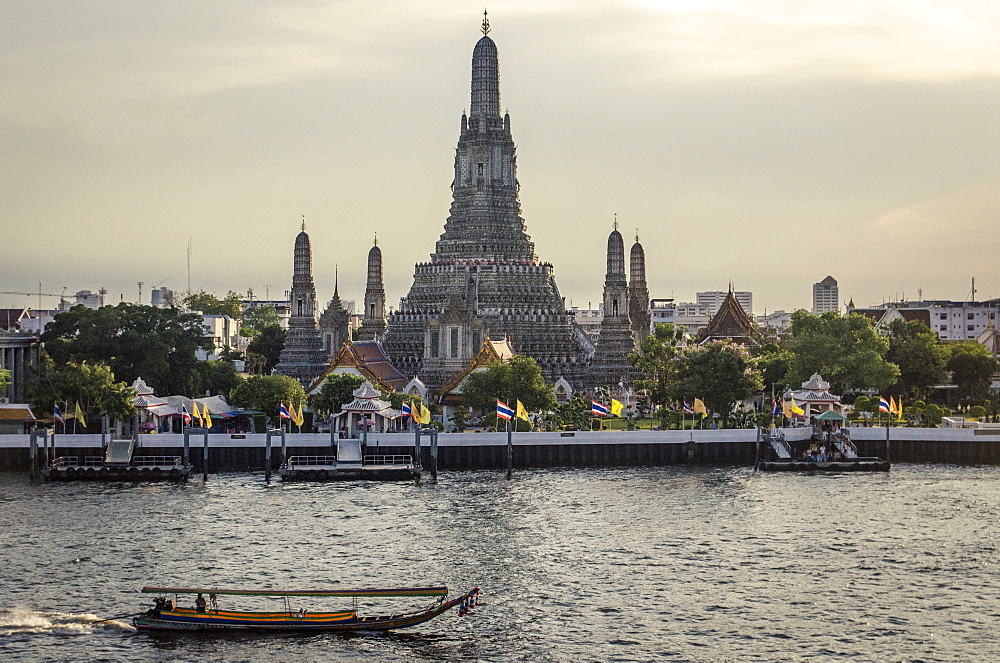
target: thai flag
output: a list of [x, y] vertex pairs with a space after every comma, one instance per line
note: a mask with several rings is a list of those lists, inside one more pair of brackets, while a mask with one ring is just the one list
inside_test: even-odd
[[185, 405], [182, 404], [182, 418], [183, 424], [187, 425], [191, 423], [192, 419], [191, 415], [188, 411]]
[[685, 401], [684, 400], [682, 407], [683, 412], [686, 414], [693, 414], [694, 412], [693, 408]]
[[773, 416], [777, 416], [782, 413], [777, 403], [776, 399], [772, 399], [772, 414]]
[[279, 413], [279, 418], [283, 419], [287, 419], [291, 420], [291, 416], [285, 404], [281, 402]]
[[54, 408], [53, 415], [54, 421], [57, 421], [65, 426], [65, 422], [60, 409], [58, 405], [54, 403]]
[[407, 402], [402, 402], [402, 408], [401, 412], [403, 417], [412, 417], [412, 412], [410, 404]]
[[608, 416], [608, 407], [596, 401], [592, 401], [592, 408], [591, 412], [593, 416]]
[[885, 398], [880, 396], [879, 407], [879, 412], [886, 413], [890, 413], [890, 409], [889, 402]]
[[509, 406], [498, 399], [497, 402], [497, 417], [510, 421], [514, 416], [514, 410]]

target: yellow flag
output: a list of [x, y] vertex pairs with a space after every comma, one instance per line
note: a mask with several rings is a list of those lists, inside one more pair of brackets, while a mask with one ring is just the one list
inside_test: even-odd
[[294, 419], [294, 422], [300, 429], [304, 421], [304, 414], [303, 410], [304, 404], [301, 404]]
[[791, 400], [791, 404], [790, 408], [793, 413], [797, 415], [804, 415], [805, 411], [799, 406], [795, 402], [793, 397]]
[[192, 417], [198, 421], [199, 426], [203, 426], [202, 416], [199, 410], [197, 402], [193, 400], [193, 406]]
[[292, 423], [297, 425], [298, 421], [298, 415], [294, 407], [294, 404], [290, 401], [288, 405], [288, 410], [290, 417]]
[[702, 417], [707, 417], [708, 414], [707, 409], [703, 401], [698, 398], [694, 398], [693, 411], [695, 413], [701, 413]]
[[781, 400], [781, 406], [783, 414], [786, 418], [792, 418], [792, 413], [788, 406], [787, 401]]
[[898, 417], [901, 418], [903, 417], [903, 408], [902, 399], [901, 397], [897, 403], [897, 407], [896, 412]]
[[611, 415], [620, 417], [622, 413], [623, 404], [619, 401], [615, 399], [611, 399], [611, 404], [610, 411]]
[[77, 401], [75, 408], [75, 416], [78, 422], [86, 429], [86, 422], [84, 414], [80, 407], [79, 403]]
[[427, 407], [421, 402], [420, 405], [420, 424], [429, 424], [431, 421], [431, 413]]
[[890, 397], [890, 407], [889, 409], [890, 413], [895, 415], [897, 412], [897, 408], [896, 403], [893, 397], [891, 395]]
[[528, 413], [521, 402], [517, 399], [516, 406], [516, 418], [521, 419], [525, 421], [529, 421]]
[[202, 417], [204, 421], [204, 426], [206, 429], [211, 427], [213, 424], [209, 410], [207, 405], [203, 405], [202, 412]]

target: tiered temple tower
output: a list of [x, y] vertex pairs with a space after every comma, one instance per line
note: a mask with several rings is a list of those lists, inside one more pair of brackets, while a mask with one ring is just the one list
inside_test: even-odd
[[629, 384], [636, 373], [636, 369], [628, 362], [627, 355], [634, 350], [634, 341], [631, 330], [627, 306], [628, 288], [625, 271], [624, 244], [622, 236], [618, 230], [616, 220], [613, 230], [608, 239], [606, 280], [604, 285], [603, 316], [592, 367], [587, 381], [590, 386], [614, 386], [620, 383]]
[[294, 267], [290, 299], [291, 311], [285, 343], [274, 371], [279, 374], [291, 376], [306, 384], [329, 368], [328, 355], [324, 350], [316, 319], [316, 296], [312, 273], [311, 247], [309, 237], [302, 222], [302, 230], [296, 238], [294, 252]]
[[380, 340], [386, 326], [385, 303], [385, 294], [383, 280], [382, 255], [381, 250], [377, 245], [377, 236], [368, 256], [368, 266], [363, 318], [361, 327], [359, 331], [359, 340]]
[[649, 294], [646, 282], [644, 251], [637, 234], [635, 242], [631, 248], [630, 255], [630, 274], [628, 288], [628, 313], [632, 335], [637, 347], [651, 332], [651, 320]]
[[593, 346], [569, 315], [555, 282], [552, 264], [539, 261], [520, 213], [515, 149], [508, 113], [501, 116], [498, 53], [484, 17], [481, 37], [473, 52], [470, 114], [462, 115], [453, 176], [453, 200], [449, 216], [429, 262], [416, 264], [412, 288], [389, 319], [384, 339], [385, 350], [403, 374], [418, 375], [434, 391], [466, 367], [487, 337], [501, 339], [506, 336], [515, 352], [535, 358], [550, 381], [562, 376], [575, 385], [582, 384]]
[[323, 342], [324, 351], [331, 358], [335, 357], [343, 343], [350, 338], [349, 333], [349, 314], [345, 308], [339, 294], [339, 275], [335, 270], [335, 288], [333, 296], [319, 320], [319, 326]]

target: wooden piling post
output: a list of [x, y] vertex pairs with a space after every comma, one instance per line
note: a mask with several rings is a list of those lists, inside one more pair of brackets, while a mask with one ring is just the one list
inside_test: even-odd
[[271, 441], [272, 437], [272, 431], [270, 428], [266, 431], [265, 438], [265, 461], [264, 465], [265, 477], [265, 481], [269, 481], [271, 473], [272, 463], [272, 445]]
[[109, 424], [107, 414], [102, 417], [101, 448], [102, 463], [106, 457], [107, 449], [107, 438], [109, 430]]
[[512, 479], [513, 458], [512, 429], [511, 421], [507, 421], [507, 479]]
[[208, 446], [208, 434], [207, 429], [203, 429], [203, 481], [207, 481], [208, 475], [209, 449]]
[[421, 432], [420, 425], [418, 424], [414, 426], [415, 435], [414, 442], [414, 462], [417, 467], [422, 467], [421, 448]]
[[30, 432], [29, 445], [30, 469], [30, 478], [35, 480], [38, 476], [38, 445], [37, 441], [38, 431], [34, 430]]
[[438, 432], [436, 428], [430, 432], [431, 440], [431, 479], [433, 483], [437, 483], [438, 457]]
[[281, 454], [280, 463], [283, 464], [287, 463], [287, 449], [286, 432], [283, 427], [280, 432], [281, 438]]

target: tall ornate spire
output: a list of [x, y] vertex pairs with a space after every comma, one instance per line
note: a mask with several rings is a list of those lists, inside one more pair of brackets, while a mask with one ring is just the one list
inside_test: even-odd
[[651, 333], [651, 315], [649, 307], [649, 294], [646, 281], [644, 249], [640, 243], [637, 230], [636, 240], [630, 251], [630, 275], [628, 289], [628, 313], [631, 330], [637, 346]]
[[603, 314], [592, 370], [590, 374], [591, 386], [614, 386], [620, 383], [629, 383], [634, 377], [635, 370], [627, 360], [628, 353], [634, 349], [634, 342], [630, 326], [627, 304], [628, 286], [625, 272], [624, 245], [622, 236], [618, 229], [618, 222], [615, 216], [614, 227], [608, 238], [607, 259], [607, 273], [604, 287]]
[[277, 373], [291, 376], [306, 384], [325, 370], [329, 366], [316, 319], [316, 294], [312, 276], [311, 247], [309, 235], [304, 231], [304, 217], [301, 225], [303, 229], [296, 237], [294, 248], [293, 275], [290, 296], [291, 312], [284, 346], [279, 357], [279, 361], [275, 369]]
[[499, 68], [497, 46], [488, 35], [489, 25], [484, 13], [483, 31], [484, 35], [475, 46], [473, 55], [472, 66], [471, 101], [470, 116], [474, 118], [481, 117], [500, 118]]
[[377, 234], [373, 246], [369, 251], [364, 315], [359, 334], [359, 340], [379, 340], [386, 326], [385, 303], [385, 294], [383, 280], [382, 253], [377, 243]]

